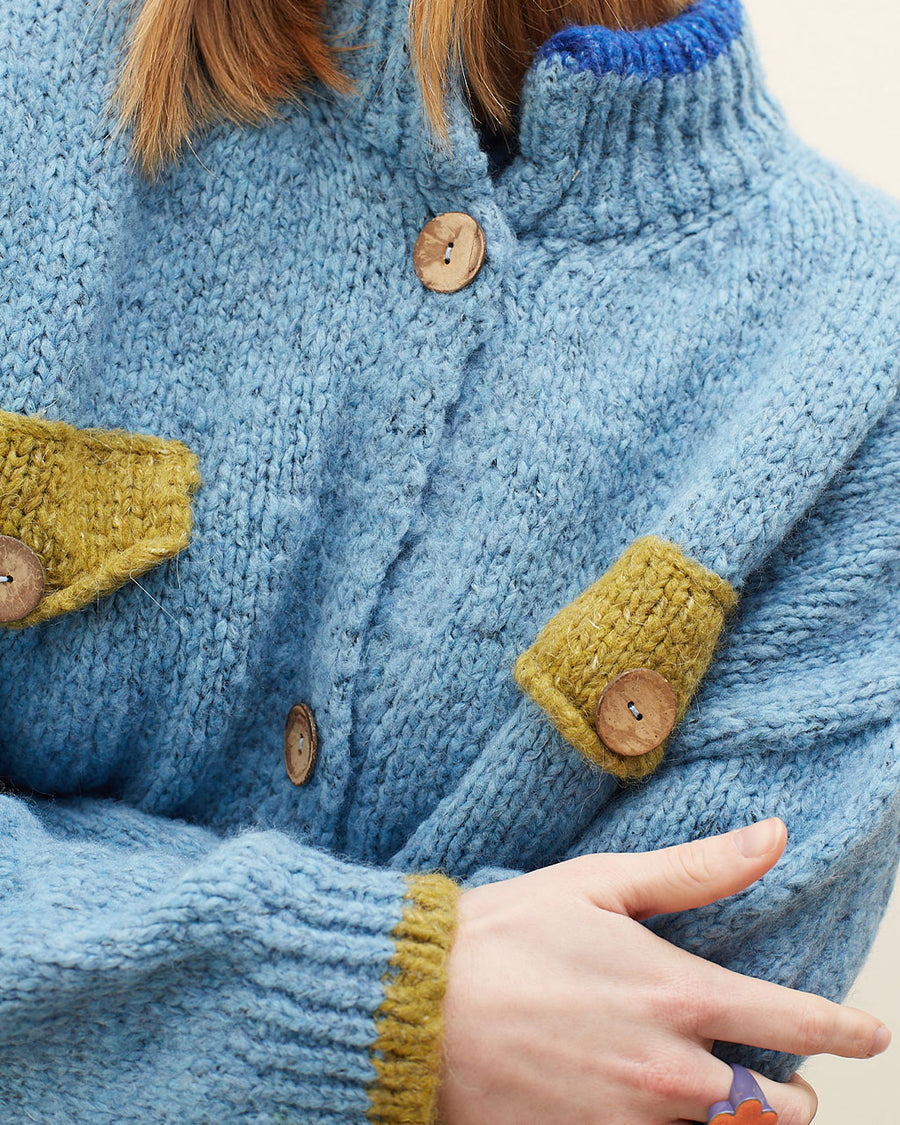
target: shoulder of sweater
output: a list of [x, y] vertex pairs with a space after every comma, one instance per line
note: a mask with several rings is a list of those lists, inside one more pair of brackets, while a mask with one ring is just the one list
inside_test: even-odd
[[[900, 200], [864, 180], [836, 161], [825, 156], [809, 146], [800, 145], [807, 158], [795, 172], [797, 183], [809, 204], [815, 204], [817, 212], [830, 211], [836, 235], [848, 235], [847, 245], [858, 251], [868, 249], [872, 251], [891, 250], [891, 257], [883, 265], [893, 268], [897, 265], [896, 255], [900, 248]], [[859, 237], [867, 234], [871, 241], [860, 244]]]
[[788, 134], [789, 142], [782, 157], [756, 189], [755, 195], [776, 222], [795, 237], [798, 246], [825, 267], [833, 266], [837, 258], [853, 258], [854, 273], [879, 275], [897, 270], [900, 251], [900, 200], [867, 182], [834, 159], [826, 156], [794, 134]]
[[900, 372], [900, 201], [793, 136], [785, 159], [779, 162], [756, 188], [711, 217], [712, 224], [720, 228], [716, 238], [733, 265], [743, 257], [772, 285], [782, 284], [785, 299], [811, 330], [821, 330], [824, 320], [835, 339], [865, 340], [866, 351], [889, 350], [896, 358]]

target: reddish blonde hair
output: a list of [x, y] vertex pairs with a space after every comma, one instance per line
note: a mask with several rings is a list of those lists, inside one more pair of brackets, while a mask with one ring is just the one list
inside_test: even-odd
[[[353, 94], [353, 84], [338, 66], [338, 55], [351, 48], [324, 42], [321, 17], [326, 0], [144, 0], [130, 31], [114, 97], [120, 128], [132, 127], [132, 154], [139, 167], [152, 178], [177, 157], [196, 131], [219, 119], [255, 125], [276, 114], [278, 104], [301, 93], [312, 77], [341, 94]], [[411, 0], [409, 22], [412, 62], [429, 124], [442, 145], [448, 138], [445, 120], [446, 89], [456, 76], [464, 76], [473, 115], [509, 132], [522, 79], [539, 44], [568, 23], [631, 28], [657, 23], [690, 6], [691, 0], [565, 0], [548, 11], [539, 0]]]

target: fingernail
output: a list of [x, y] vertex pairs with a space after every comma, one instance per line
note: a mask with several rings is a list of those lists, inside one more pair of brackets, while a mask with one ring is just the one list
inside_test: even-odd
[[891, 1041], [891, 1033], [887, 1027], [883, 1025], [876, 1031], [872, 1044], [872, 1048], [868, 1057], [872, 1057], [883, 1052], [889, 1045]]
[[734, 842], [739, 852], [746, 858], [757, 858], [771, 851], [775, 844], [779, 831], [779, 827], [775, 819], [770, 818], [764, 821], [752, 825], [738, 831], [734, 835]]

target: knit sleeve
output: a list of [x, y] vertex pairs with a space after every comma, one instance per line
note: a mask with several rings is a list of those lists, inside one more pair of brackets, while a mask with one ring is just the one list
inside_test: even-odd
[[[672, 738], [662, 765], [649, 779], [617, 789], [593, 823], [563, 858], [589, 852], [644, 851], [648, 832], [656, 848], [722, 832], [774, 815], [785, 821], [790, 836], [783, 859], [761, 880], [735, 896], [705, 908], [648, 920], [647, 925], [666, 939], [733, 970], [843, 1001], [865, 960], [891, 892], [900, 853], [900, 519], [900, 415], [896, 402], [775, 552], [744, 584], [738, 615], [687, 716]], [[799, 1058], [721, 1042], [714, 1053], [784, 1081], [798, 1065]]]
[[350, 863], [278, 831], [253, 829], [225, 838], [193, 824], [146, 814], [113, 800], [92, 798], [48, 799], [5, 793], [0, 798], [0, 1113], [4, 1122], [40, 1121], [45, 1125], [237, 1123], [429, 1125], [434, 1119], [446, 958], [453, 937], [458, 884], [439, 872], [414, 873]]

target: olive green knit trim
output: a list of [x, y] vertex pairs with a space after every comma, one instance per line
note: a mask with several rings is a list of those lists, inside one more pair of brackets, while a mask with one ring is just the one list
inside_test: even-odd
[[371, 1104], [367, 1115], [372, 1125], [436, 1125], [443, 1023], [442, 1002], [447, 986], [447, 961], [457, 927], [456, 903], [462, 887], [441, 873], [407, 875], [406, 903], [401, 919], [392, 932], [396, 945], [385, 980], [385, 995], [376, 1015], [377, 1037], [372, 1048], [372, 1061], [379, 1077], [369, 1089]]
[[18, 538], [38, 555], [45, 572], [44, 597], [27, 617], [8, 623], [8, 627], [25, 627], [84, 606], [178, 553], [188, 544], [192, 522], [190, 499], [200, 482], [196, 455], [182, 442], [120, 430], [77, 428], [65, 422], [0, 411], [0, 534]]
[[677, 696], [676, 723], [681, 721], [711, 659], [726, 617], [738, 604], [738, 594], [724, 578], [684, 555], [678, 545], [651, 535], [635, 540], [602, 577], [556, 615], [542, 631], [533, 645], [518, 657], [514, 670], [515, 681], [543, 708], [563, 736], [593, 762], [622, 779], [642, 778], [656, 769], [662, 759], [666, 743], [642, 756], [626, 757], [611, 751], [600, 739], [593, 723], [598, 701], [608, 683], [622, 671], [646, 667], [665, 676]]

